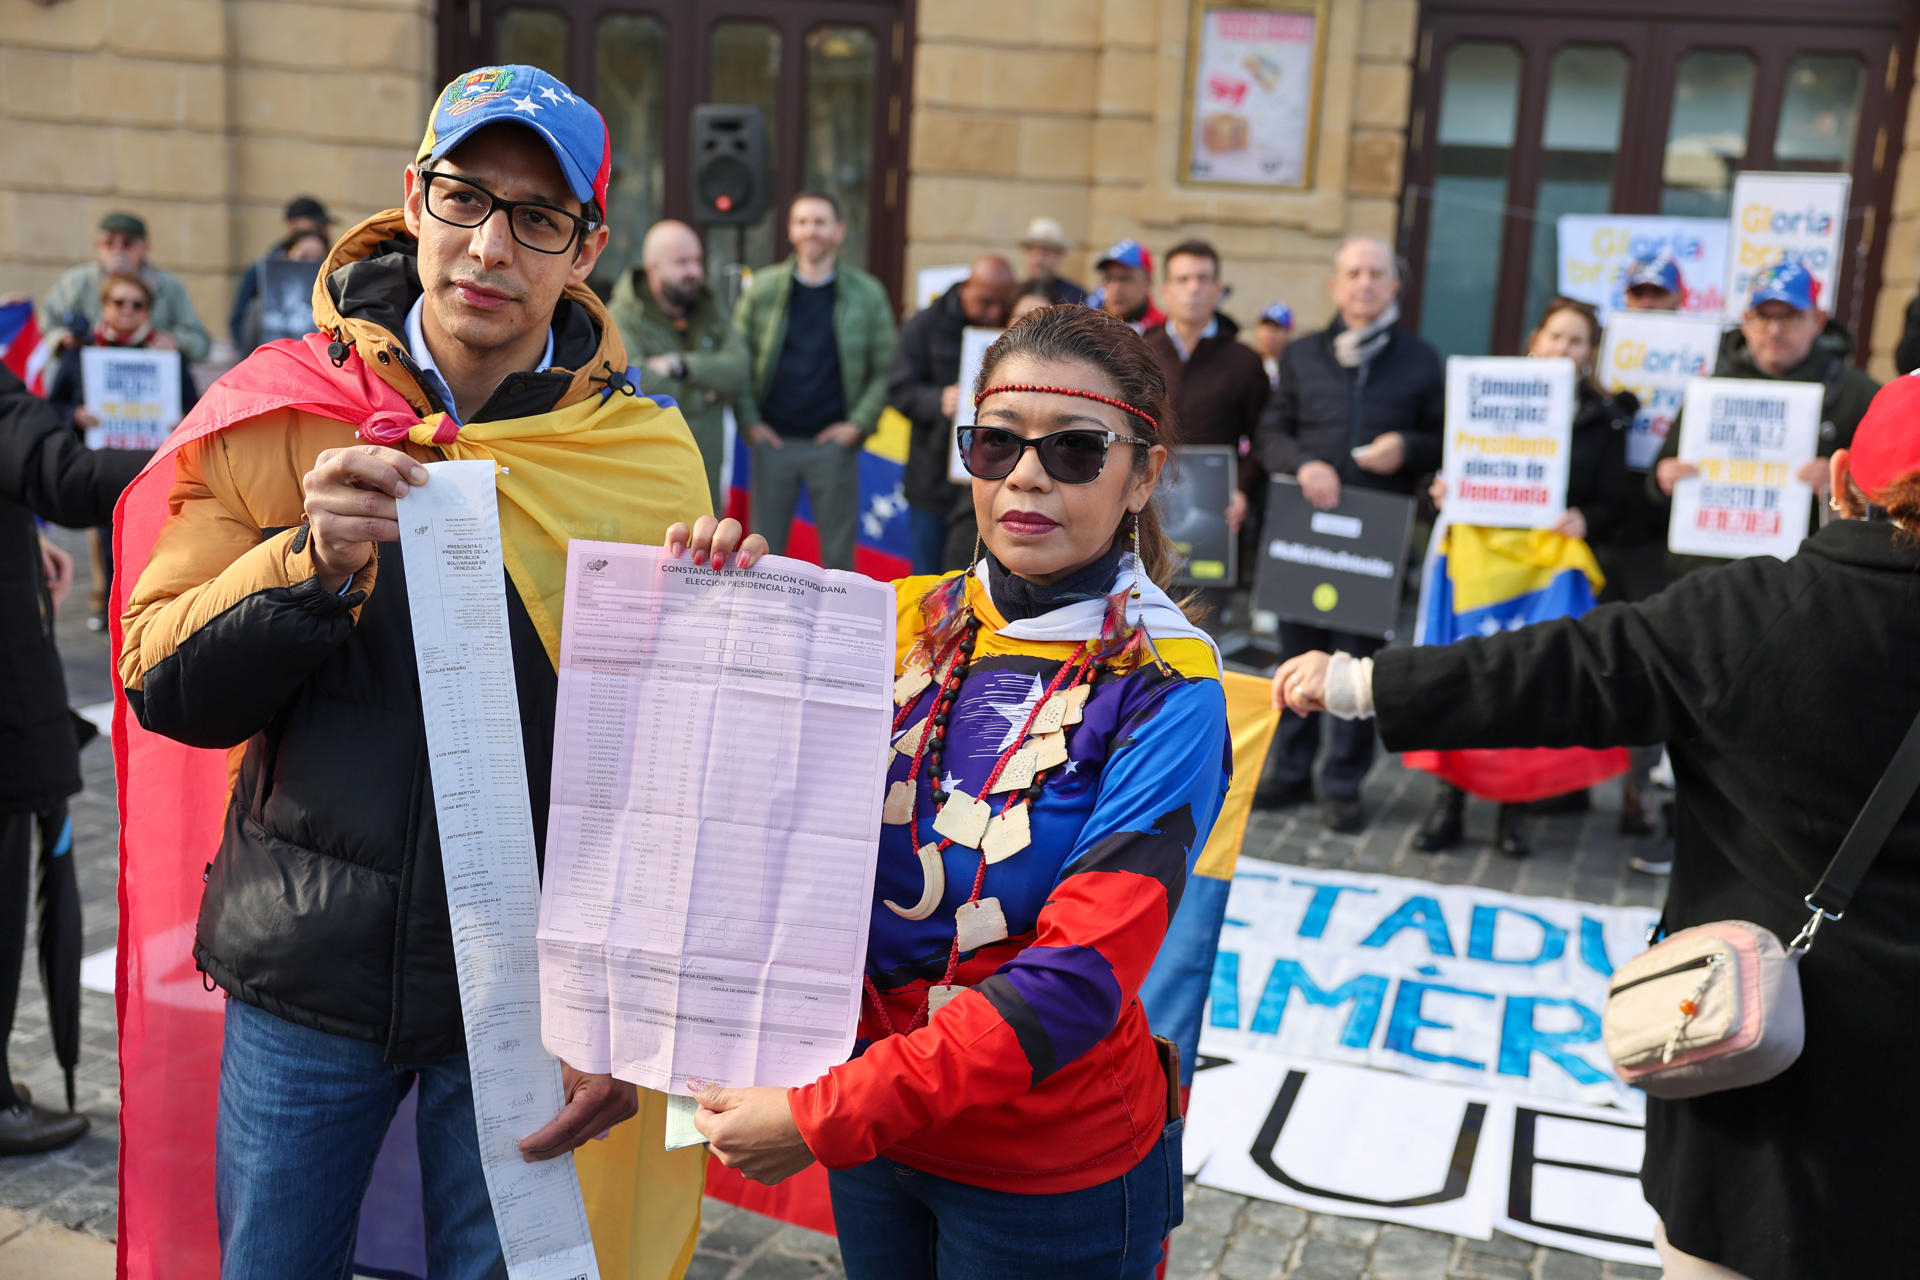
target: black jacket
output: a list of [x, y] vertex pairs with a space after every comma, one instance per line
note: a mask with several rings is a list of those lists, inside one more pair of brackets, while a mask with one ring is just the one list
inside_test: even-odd
[[[969, 324], [959, 297], [964, 283], [952, 286], [941, 298], [909, 319], [902, 328], [887, 374], [888, 403], [909, 419], [912, 428], [904, 481], [905, 496], [911, 506], [947, 513], [954, 504], [958, 489], [947, 477], [951, 420], [941, 412], [942, 391], [957, 382], [963, 331]], [[971, 395], [971, 388], [961, 388], [961, 395]]]
[[[1323, 461], [1336, 468], [1344, 484], [1411, 494], [1422, 476], [1437, 470], [1441, 462], [1445, 393], [1441, 362], [1433, 347], [1396, 325], [1385, 347], [1362, 369], [1346, 369], [1334, 358], [1333, 339], [1345, 326], [1337, 319], [1328, 328], [1291, 341], [1280, 359], [1280, 377], [1260, 419], [1255, 439], [1255, 456], [1268, 474], [1293, 475], [1305, 461]], [[1357, 468], [1350, 452], [1389, 432], [1402, 433], [1407, 455], [1400, 471], [1380, 476]]]
[[54, 409], [28, 391], [11, 371], [0, 365], [0, 812], [40, 811], [81, 790], [77, 741], [53, 630], [54, 615], [43, 572], [35, 516], [74, 528], [106, 523], [122, 490], [138, 474], [146, 455], [134, 451], [88, 451]]
[[[1150, 329], [1143, 337], [1165, 376], [1180, 442], [1193, 445], [1227, 445], [1238, 451], [1243, 440], [1252, 440], [1271, 389], [1258, 353], [1235, 338], [1237, 329], [1227, 317], [1218, 317], [1216, 334], [1200, 339], [1184, 362], [1167, 324]], [[1264, 494], [1264, 477], [1251, 454], [1240, 456], [1237, 470], [1239, 487], [1257, 502]]]
[[[1840, 521], [1809, 538], [1791, 561], [1756, 557], [1692, 575], [1640, 605], [1612, 605], [1491, 638], [1379, 653], [1372, 680], [1380, 733], [1390, 750], [1667, 744], [1681, 796], [1666, 924], [1673, 930], [1722, 919], [1754, 920], [1789, 941], [1810, 915], [1803, 905], [1920, 708], [1920, 547], [1889, 522]], [[1771, 1082], [1686, 1101], [1649, 1100], [1643, 1188], [1677, 1247], [1758, 1280], [1912, 1276], [1920, 1250], [1920, 1219], [1912, 1211], [1912, 1161], [1920, 1133], [1910, 1071], [1920, 1045], [1920, 802], [1909, 806], [1840, 923], [1828, 922], [1800, 967], [1807, 1030], [1803, 1057]]]
[[1626, 438], [1638, 408], [1638, 399], [1628, 392], [1611, 395], [1596, 391], [1583, 381], [1576, 388], [1577, 405], [1571, 434], [1569, 479], [1566, 506], [1580, 510], [1588, 525], [1587, 542], [1609, 540], [1627, 514], [1630, 485], [1626, 464]]

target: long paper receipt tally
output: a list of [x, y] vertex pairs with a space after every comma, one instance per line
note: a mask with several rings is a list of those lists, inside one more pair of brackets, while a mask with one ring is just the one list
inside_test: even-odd
[[548, 835], [538, 932], [544, 1045], [567, 1062], [670, 1094], [684, 1122], [690, 1077], [729, 1087], [806, 1084], [850, 1054], [857, 1024], [891, 721], [895, 599], [891, 588], [861, 576], [771, 556], [748, 571], [717, 572], [651, 546], [575, 541], [569, 547]]

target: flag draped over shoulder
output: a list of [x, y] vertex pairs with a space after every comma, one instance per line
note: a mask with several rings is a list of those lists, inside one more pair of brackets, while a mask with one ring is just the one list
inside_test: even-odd
[[[1544, 530], [1508, 529], [1443, 523], [1434, 530], [1422, 582], [1422, 596], [1416, 644], [1444, 644], [1475, 636], [1488, 636], [1556, 618], [1579, 616], [1593, 606], [1605, 580], [1588, 546], [1583, 540]], [[1631, 762], [1624, 748], [1514, 748], [1510, 749], [1407, 752], [1402, 759], [1407, 766], [1432, 773], [1471, 794], [1501, 802], [1526, 802], [1581, 789], [1625, 772]]]
[[[219, 1270], [213, 1187], [214, 1140], [224, 1004], [196, 970], [191, 950], [206, 868], [216, 853], [237, 754], [189, 748], [140, 728], [117, 697], [112, 734], [122, 826], [117, 994], [122, 1089], [118, 1275], [135, 1280], [213, 1277]], [[707, 487], [697, 450], [672, 404], [608, 391], [539, 417], [469, 425], [440, 449], [450, 458], [491, 458], [500, 464], [501, 526], [508, 571], [556, 660], [566, 541], [571, 537], [658, 542], [668, 523], [708, 511]], [[357, 425], [366, 438], [433, 440], [441, 416], [425, 420], [354, 354], [335, 366], [324, 335], [270, 343], [215, 384], [123, 495], [116, 511], [112, 633], [117, 673], [126, 598], [144, 569], [168, 509], [177, 453], [186, 444], [264, 414], [291, 409]], [[664, 1151], [664, 1099], [642, 1090], [642, 1114], [576, 1156], [602, 1276], [615, 1280], [657, 1280], [683, 1273], [696, 1239], [704, 1148]], [[385, 1167], [414, 1156], [411, 1134], [389, 1138], [364, 1216], [357, 1270], [385, 1276], [422, 1276], [417, 1245], [422, 1230], [417, 1171]]]

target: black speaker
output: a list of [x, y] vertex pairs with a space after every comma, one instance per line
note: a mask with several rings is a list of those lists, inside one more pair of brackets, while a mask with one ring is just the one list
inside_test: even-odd
[[759, 107], [711, 104], [695, 106], [692, 119], [691, 182], [694, 221], [712, 225], [748, 225], [758, 222], [766, 212], [770, 193], [764, 115]]

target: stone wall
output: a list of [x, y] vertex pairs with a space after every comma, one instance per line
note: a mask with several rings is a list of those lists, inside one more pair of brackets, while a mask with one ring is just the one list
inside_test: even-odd
[[1318, 327], [1330, 310], [1324, 289], [1332, 249], [1343, 234], [1365, 231], [1393, 238], [1398, 211], [1417, 26], [1418, 0], [1329, 0], [1311, 184], [1303, 190], [1251, 193], [1177, 183], [1191, 8], [1187, 0], [923, 0], [918, 15], [908, 202], [907, 281], [923, 266], [962, 263], [981, 251], [1004, 251], [1019, 265], [1016, 243], [1029, 217], [1058, 217], [1075, 246], [1066, 273], [1086, 282], [1097, 252], [1120, 237], [1136, 236], [1157, 253], [1189, 236], [1209, 238], [1223, 254], [1223, 277], [1235, 290], [1227, 309], [1248, 323], [1268, 301], [1285, 299], [1307, 327]]
[[0, 0], [5, 15], [0, 68], [0, 291], [42, 296], [63, 270], [91, 258], [93, 228], [104, 211], [125, 208], [148, 222], [153, 263], [182, 275], [210, 332], [224, 338], [233, 280], [281, 231], [280, 210], [292, 194], [314, 194], [346, 225], [398, 201], [401, 169], [411, 157], [431, 93], [434, 0], [56, 0], [52, 5]]
[[[1881, 380], [1912, 370], [1895, 369], [1892, 355], [1903, 329], [1905, 309], [1920, 288], [1920, 79], [1916, 79], [1914, 94], [1908, 105], [1904, 142], [1888, 142], [1894, 151], [1895, 183], [1882, 260], [1882, 278], [1867, 344], [1871, 354], [1867, 370]], [[1920, 48], [1907, 52], [1910, 58], [1920, 54]]]

